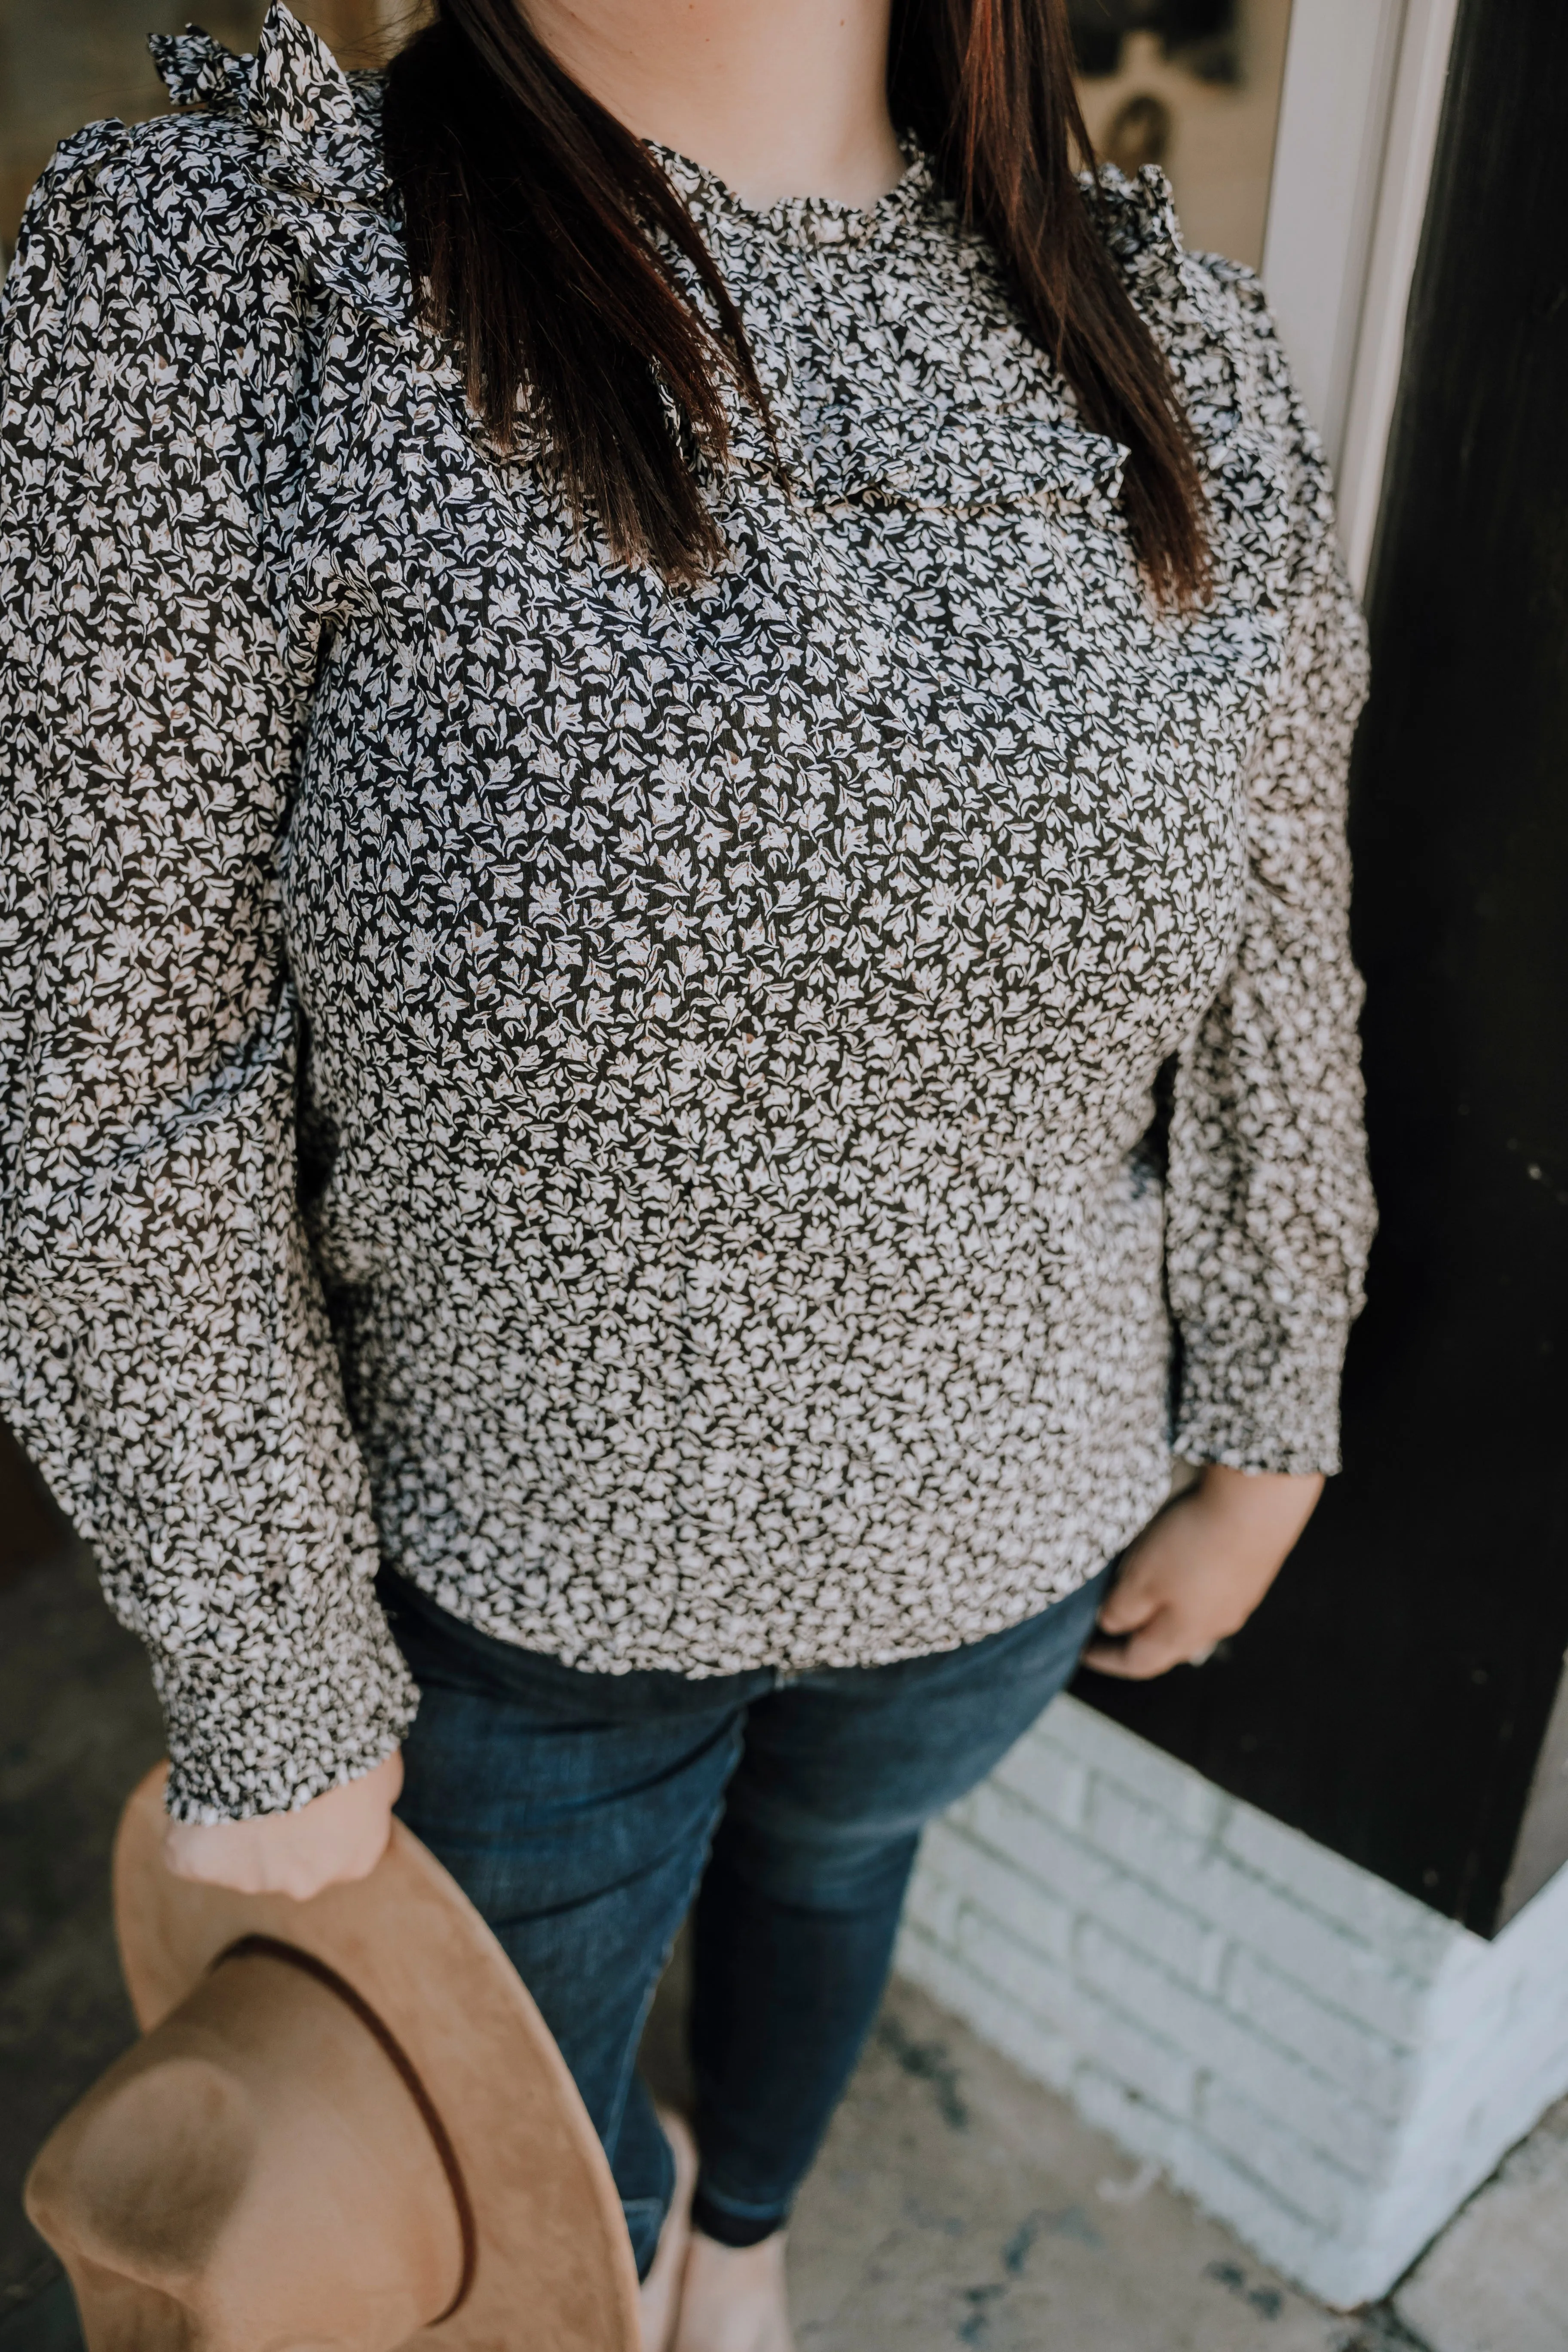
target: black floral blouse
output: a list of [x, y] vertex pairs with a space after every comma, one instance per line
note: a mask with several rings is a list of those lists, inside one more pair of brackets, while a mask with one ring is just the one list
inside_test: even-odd
[[414, 1697], [373, 1595], [378, 1558], [484, 1631], [594, 1670], [874, 1664], [976, 1639], [1041, 1609], [1101, 1567], [1165, 1496], [1172, 1455], [1300, 1473], [1335, 1465], [1337, 1379], [1368, 1238], [1341, 798], [1364, 665], [1321, 460], [1250, 274], [1183, 251], [1161, 178], [1104, 176], [1106, 234], [1184, 387], [1212, 499], [1219, 593], [1196, 618], [1162, 618], [1139, 586], [1117, 498], [1123, 451], [1090, 433], [922, 160], [869, 211], [810, 199], [754, 211], [695, 166], [666, 157], [739, 301], [780, 425], [780, 450], [738, 406], [733, 465], [709, 483], [730, 560], [694, 593], [611, 561], [530, 454], [498, 462], [466, 409], [451, 355], [417, 325], [376, 141], [376, 97], [279, 6], [252, 60], [193, 34], [157, 45], [180, 112], [68, 141], [37, 191], [6, 293], [0, 365], [0, 674], [4, 701], [5, 1412], [100, 1553], [113, 1606], [148, 1641], [169, 1720], [176, 1813], [206, 1820], [289, 1807], [374, 1764], [406, 1726]]

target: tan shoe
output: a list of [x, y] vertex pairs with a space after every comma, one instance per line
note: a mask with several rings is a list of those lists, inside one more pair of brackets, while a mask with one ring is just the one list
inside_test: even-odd
[[788, 2315], [784, 2261], [785, 2234], [782, 2230], [756, 2245], [742, 2249], [726, 2247], [694, 2231], [687, 2260], [673, 2352], [795, 2352]]
[[660, 2108], [658, 2116], [675, 2158], [676, 2182], [653, 2263], [639, 2290], [643, 2352], [671, 2352], [682, 2280], [691, 2238], [690, 2211], [699, 2166], [695, 2143], [685, 2119], [672, 2110]]

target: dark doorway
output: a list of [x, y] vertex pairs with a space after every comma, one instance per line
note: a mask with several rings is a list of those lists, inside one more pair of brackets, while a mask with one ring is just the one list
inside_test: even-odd
[[1558, 0], [1463, 1], [1415, 293], [1370, 600], [1375, 683], [1357, 748], [1352, 800], [1357, 948], [1370, 990], [1364, 1024], [1373, 1157], [1383, 1217], [1366, 1314], [1352, 1343], [1346, 1395], [1346, 1466], [1259, 1619], [1210, 1667], [1139, 1689], [1083, 1678], [1082, 1695], [1233, 1790], [1486, 1934], [1568, 1857], [1568, 1706], [1553, 1710], [1568, 1642], [1568, 231], [1557, 145], [1568, 98], [1568, 15]]

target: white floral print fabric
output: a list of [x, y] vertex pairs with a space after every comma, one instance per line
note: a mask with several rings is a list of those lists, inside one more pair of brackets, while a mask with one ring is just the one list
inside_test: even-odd
[[[414, 1704], [371, 1586], [380, 1558], [479, 1628], [595, 1670], [876, 1664], [979, 1638], [1045, 1606], [1102, 1566], [1164, 1496], [1171, 1454], [1290, 1472], [1335, 1466], [1337, 1379], [1368, 1237], [1341, 797], [1364, 663], [1321, 461], [1250, 275], [1184, 252], [1159, 175], [1103, 181], [1105, 231], [1185, 391], [1213, 505], [1217, 593], [1194, 617], [1162, 617], [1141, 589], [1117, 501], [1122, 451], [1091, 433], [923, 162], [868, 213], [812, 200], [751, 211], [696, 167], [667, 158], [740, 303], [779, 423], [779, 447], [740, 409], [732, 466], [707, 481], [730, 555], [693, 593], [609, 561], [531, 456], [498, 462], [467, 412], [451, 356], [417, 324], [376, 138], [376, 95], [278, 7], [252, 61], [193, 34], [158, 46], [180, 112], [68, 141], [37, 192], [5, 297], [0, 499], [0, 649], [5, 684], [6, 1412], [100, 1554], [113, 1606], [148, 1642], [169, 1720], [176, 1814], [210, 1820], [294, 1806], [385, 1754]], [[1150, 1142], [1160, 1071], [1170, 1076], [1164, 1143]]]

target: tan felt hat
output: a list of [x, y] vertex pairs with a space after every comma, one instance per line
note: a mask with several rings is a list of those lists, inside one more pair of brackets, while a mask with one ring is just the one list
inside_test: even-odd
[[303, 1901], [246, 1895], [176, 1878], [163, 1864], [162, 1766], [131, 1797], [113, 1860], [116, 1917], [125, 1975], [142, 2036], [63, 2119], [37, 2158], [26, 2189], [28, 2213], [69, 2272], [90, 2352], [635, 2352], [640, 2341], [637, 2279], [623, 2216], [602, 2148], [563, 2059], [517, 1974], [479, 1916], [426, 1849], [401, 1824], [371, 1876]]

